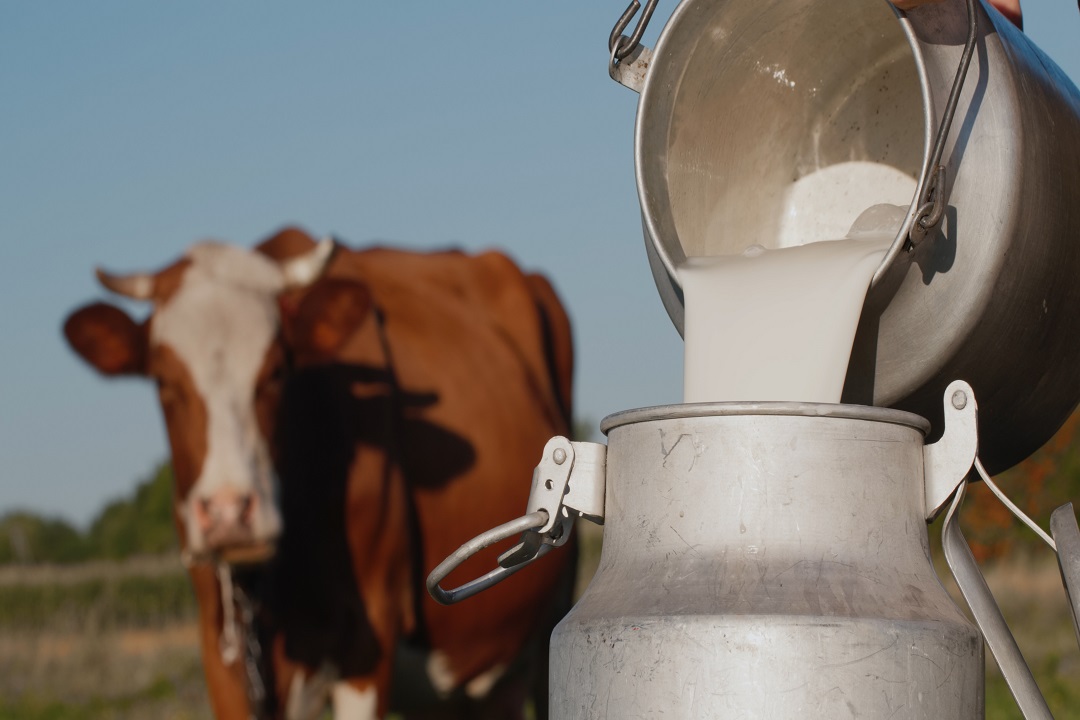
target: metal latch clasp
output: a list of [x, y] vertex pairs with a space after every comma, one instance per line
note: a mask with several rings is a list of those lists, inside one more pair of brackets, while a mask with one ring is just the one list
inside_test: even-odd
[[924, 487], [926, 503], [926, 520], [933, 520], [953, 496], [957, 488], [970, 472], [977, 458], [978, 446], [977, 405], [973, 390], [966, 381], [956, 380], [949, 384], [944, 394], [944, 429], [942, 437], [935, 443], [924, 446]]
[[[525, 515], [482, 534], [464, 544], [430, 573], [426, 583], [428, 591], [437, 602], [447, 605], [461, 601], [496, 584], [545, 554], [553, 548], [562, 546], [568, 541], [575, 520], [579, 517], [603, 525], [606, 476], [606, 445], [588, 442], [573, 442], [561, 435], [550, 439], [544, 449], [543, 455], [533, 474], [532, 485]], [[481, 577], [450, 590], [444, 589], [438, 584], [466, 560], [487, 547], [511, 537], [521, 532], [521, 541], [499, 557], [498, 567]]]

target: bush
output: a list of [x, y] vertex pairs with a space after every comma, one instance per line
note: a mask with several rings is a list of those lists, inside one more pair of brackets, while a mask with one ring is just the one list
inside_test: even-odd
[[75, 528], [62, 519], [42, 518], [30, 513], [15, 511], [0, 518], [0, 564], [25, 563], [73, 563], [87, 559], [89, 551], [84, 538]]
[[92, 523], [89, 530], [87, 540], [91, 557], [102, 559], [121, 559], [135, 555], [158, 554], [177, 549], [177, 544], [173, 518], [173, 481], [171, 465], [163, 463], [152, 477], [137, 486], [133, 498], [117, 500], [107, 505]]
[[154, 555], [175, 551], [178, 547], [173, 517], [173, 481], [171, 465], [165, 463], [158, 467], [152, 476], [137, 485], [132, 497], [109, 503], [93, 521], [85, 535], [63, 519], [41, 517], [30, 512], [14, 511], [0, 517], [0, 564], [68, 564], [93, 559], [122, 559], [137, 555]]

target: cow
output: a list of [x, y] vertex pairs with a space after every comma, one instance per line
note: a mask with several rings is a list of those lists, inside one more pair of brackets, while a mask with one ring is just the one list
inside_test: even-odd
[[[171, 450], [175, 482], [175, 524], [198, 604], [201, 649], [212, 708], [217, 718], [316, 718], [329, 701], [338, 718], [381, 718], [393, 707], [409, 718], [521, 718], [528, 694], [533, 693], [539, 717], [545, 716], [547, 639], [554, 624], [570, 605], [574, 552], [557, 553], [463, 606], [442, 607], [422, 591], [424, 574], [468, 539], [525, 511], [533, 468], [548, 437], [569, 432], [573, 357], [569, 319], [552, 286], [542, 275], [524, 273], [503, 253], [413, 252], [381, 247], [354, 250], [290, 226], [250, 249], [203, 241], [159, 272], [121, 276], [98, 271], [98, 279], [110, 292], [152, 304], [150, 316], [140, 323], [114, 305], [96, 301], [70, 314], [63, 327], [70, 346], [104, 376], [141, 376], [155, 381]], [[496, 566], [490, 552], [469, 563], [461, 574], [477, 576]], [[264, 671], [252, 673], [252, 654], [236, 651], [255, 645]], [[251, 625], [236, 621], [245, 609], [258, 615]]]

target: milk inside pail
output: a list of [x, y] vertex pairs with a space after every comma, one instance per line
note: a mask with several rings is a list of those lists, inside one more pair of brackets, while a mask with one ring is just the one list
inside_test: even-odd
[[[853, 352], [844, 401], [908, 409], [932, 420], [931, 439], [941, 431], [940, 394], [951, 379], [965, 377], [982, 399], [980, 435], [984, 463], [994, 473], [1022, 460], [1053, 434], [1080, 398], [1080, 334], [1074, 326], [1080, 309], [1080, 163], [1080, 94], [1062, 72], [1001, 15], [979, 4], [977, 43], [941, 158], [947, 204], [941, 224], [913, 249], [903, 248], [921, 199], [921, 187], [907, 200], [908, 218], [897, 234], [896, 252], [869, 294]], [[804, 176], [846, 163], [863, 162], [887, 166], [925, 184], [924, 172], [968, 34], [964, 0], [948, 0], [901, 14], [884, 0], [683, 0], [664, 28], [645, 74], [637, 117], [635, 161], [647, 251], [660, 295], [676, 327], [682, 331], [683, 303], [676, 269], [686, 258], [740, 252], [749, 240], [768, 248], [792, 242], [783, 232], [787, 193]], [[867, 198], [855, 192], [833, 228], [819, 229], [837, 238], [867, 206]]]

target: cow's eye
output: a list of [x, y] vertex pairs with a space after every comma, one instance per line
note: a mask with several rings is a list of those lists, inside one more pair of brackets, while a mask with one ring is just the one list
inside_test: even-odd
[[287, 360], [281, 344], [275, 342], [269, 349], [258, 377], [255, 390], [260, 393], [266, 385], [269, 389], [277, 389], [286, 377], [288, 366]]
[[279, 383], [284, 380], [286, 373], [285, 363], [277, 363], [271, 370], [269, 380]]

